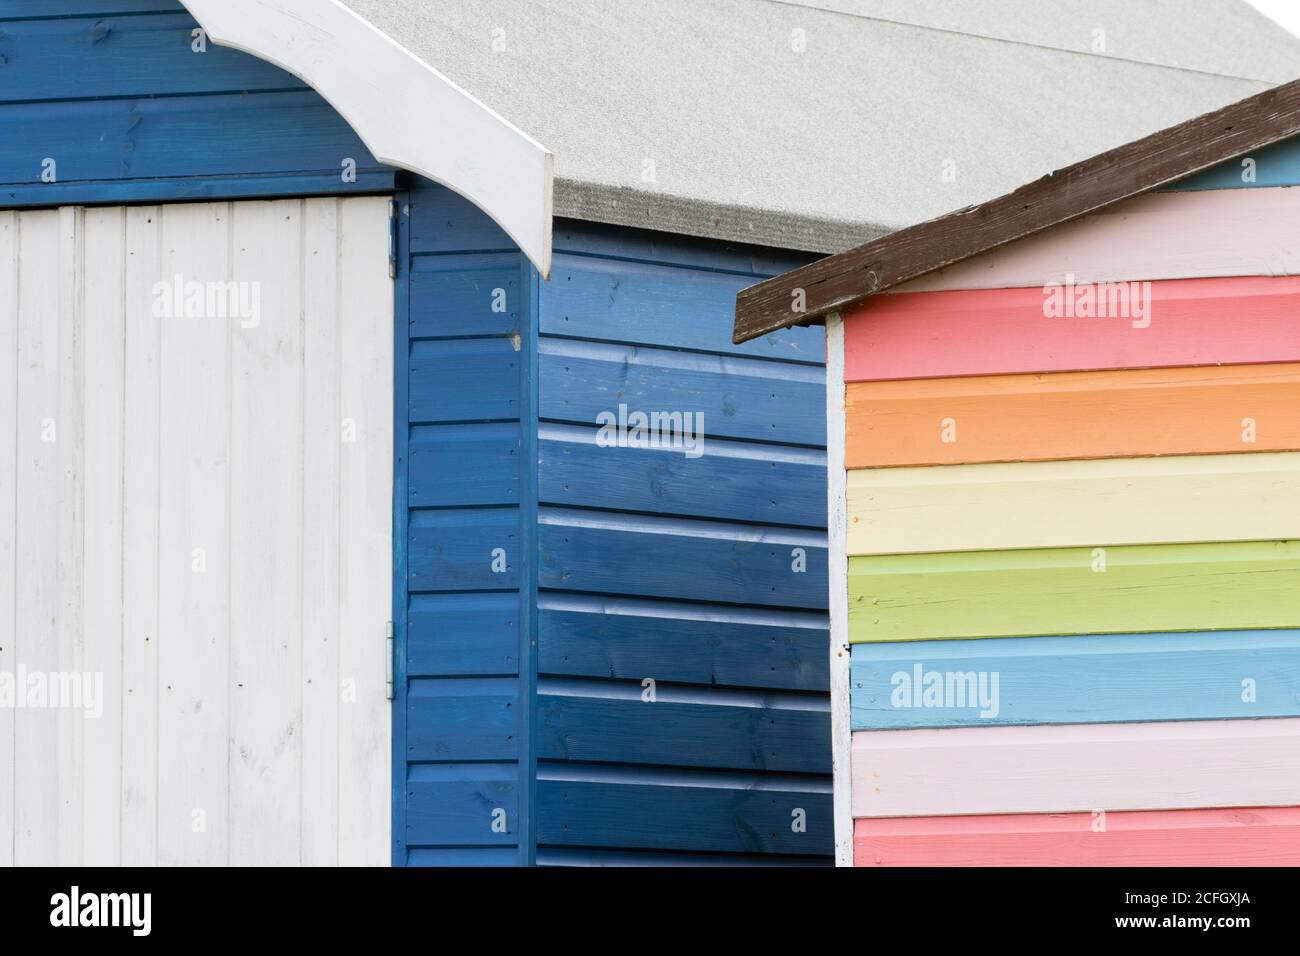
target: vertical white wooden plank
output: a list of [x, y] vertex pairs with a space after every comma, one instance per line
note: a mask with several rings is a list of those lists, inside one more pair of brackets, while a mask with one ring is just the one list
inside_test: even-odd
[[[230, 583], [230, 376], [231, 322], [205, 316], [202, 305], [195, 314], [172, 315], [162, 318], [159, 513], [159, 719], [158, 851], [160, 864], [222, 865], [228, 862], [228, 783]], [[230, 209], [228, 204], [167, 205], [163, 212], [163, 261], [168, 287], [198, 283], [205, 303], [207, 284], [230, 281]]]
[[832, 707], [833, 810], [836, 866], [853, 866], [853, 822], [851, 808], [851, 788], [850, 649], [848, 633], [847, 548], [847, 524], [845, 446], [846, 430], [844, 368], [844, 324], [839, 313], [826, 318], [827, 356], [827, 393], [828, 559], [830, 638], [830, 676]]
[[388, 202], [380, 197], [345, 200], [340, 209], [341, 251], [340, 310], [343, 320], [341, 389], [343, 418], [355, 424], [356, 441], [343, 444], [341, 478], [340, 680], [352, 682], [353, 694], [342, 699], [339, 726], [340, 770], [340, 863], [347, 865], [386, 865], [390, 855], [391, 707], [386, 697], [385, 626], [391, 615], [393, 422], [393, 288], [387, 272]]
[[[64, 207], [59, 210], [59, 368], [58, 505], [57, 541], [58, 557], [56, 643], [60, 680], [85, 673], [82, 606], [84, 527], [84, 296], [84, 208]], [[58, 706], [59, 856], [60, 865], [78, 865], [83, 855], [82, 799], [85, 714], [66, 700]]]
[[302, 862], [307, 865], [335, 865], [338, 861], [339, 835], [338, 791], [339, 787], [339, 610], [340, 518], [339, 475], [342, 436], [339, 385], [341, 317], [338, 300], [340, 266], [337, 200], [315, 199], [304, 203], [304, 230], [303, 471], [302, 681], [303, 704], [301, 808], [302, 818]]
[[234, 205], [234, 274], [248, 303], [260, 305], [232, 321], [231, 569], [230, 858], [231, 864], [299, 864], [301, 807], [303, 459], [302, 436], [302, 202], [295, 200]]
[[[0, 675], [15, 675], [15, 603], [16, 543], [15, 539], [17, 454], [18, 322], [18, 242], [19, 216], [12, 212], [0, 212]], [[11, 706], [0, 707], [0, 867], [14, 864], [15, 828], [14, 808], [15, 754], [15, 709]]]
[[[60, 318], [60, 219], [58, 211], [20, 213], [17, 328], [18, 397], [16, 498], [22, 505], [16, 509], [16, 614], [15, 667], [18, 673], [47, 675], [58, 669], [60, 485], [58, 441], [72, 439], [63, 433], [71, 423], [60, 422], [59, 322]], [[16, 865], [53, 865], [59, 863], [59, 726], [57, 713], [51, 709], [19, 707], [15, 712], [15, 859]]]
[[134, 207], [125, 210], [126, 248], [125, 280], [125, 330], [123, 536], [123, 652], [121, 840], [123, 866], [149, 866], [158, 863], [158, 734], [159, 492], [160, 350], [161, 320], [153, 313], [154, 285], [162, 279], [162, 208]]
[[84, 226], [85, 256], [84, 303], [85, 332], [84, 561], [84, 672], [100, 691], [95, 711], [84, 720], [83, 790], [81, 805], [85, 865], [108, 866], [121, 864], [122, 718], [123, 443], [125, 335], [124, 282], [126, 267], [125, 210], [119, 207], [86, 210]]

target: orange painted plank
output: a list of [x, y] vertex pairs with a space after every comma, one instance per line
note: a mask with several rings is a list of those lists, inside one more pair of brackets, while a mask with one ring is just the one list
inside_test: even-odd
[[877, 819], [855, 819], [854, 864], [861, 866], [1300, 866], [1300, 807], [1272, 808], [1110, 812], [1098, 817], [1091, 813]]
[[1141, 317], [1046, 317], [1047, 295], [1042, 287], [897, 294], [873, 297], [845, 315], [845, 382], [1085, 370], [1290, 362], [1300, 362], [1300, 276], [1246, 277], [1164, 280], [1150, 283], [1150, 300]]
[[1300, 450], [1300, 363], [1216, 367], [1212, 366], [851, 383], [846, 388], [846, 465], [848, 469], [896, 466], [1288, 451]]

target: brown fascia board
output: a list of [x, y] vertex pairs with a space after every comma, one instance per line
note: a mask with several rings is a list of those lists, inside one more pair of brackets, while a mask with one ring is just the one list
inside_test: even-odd
[[1300, 134], [1300, 83], [1299, 79], [1135, 141], [1043, 177], [1004, 196], [911, 227], [746, 288], [737, 295], [733, 341], [738, 344], [783, 328], [821, 323], [827, 314], [839, 311], [887, 289], [1000, 246], [1100, 210], [1115, 203], [1179, 181], [1250, 152]]

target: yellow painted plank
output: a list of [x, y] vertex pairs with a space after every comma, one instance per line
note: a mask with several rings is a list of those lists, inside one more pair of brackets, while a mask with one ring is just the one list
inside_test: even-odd
[[862, 555], [1150, 544], [1275, 540], [1300, 538], [1300, 452], [986, 464], [858, 470], [847, 473], [848, 554]]

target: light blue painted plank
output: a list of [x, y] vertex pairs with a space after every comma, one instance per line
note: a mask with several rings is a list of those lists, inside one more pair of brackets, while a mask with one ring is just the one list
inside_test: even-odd
[[821, 609], [827, 607], [827, 554], [822, 535], [662, 519], [626, 520], [616, 516], [586, 519], [580, 514], [546, 512], [539, 530], [541, 588], [735, 604]]
[[[1300, 716], [1300, 631], [1248, 631], [1165, 634], [1102, 635], [920, 642], [853, 646], [852, 664], [852, 725], [855, 730], [971, 726], [986, 724], [1070, 724]], [[996, 701], [996, 715], [980, 716], [980, 707], [959, 707], [957, 695], [931, 698], [944, 706], [920, 706], [904, 689], [913, 685], [918, 665], [923, 675], [975, 674], [989, 691], [987, 699]]]
[[824, 528], [826, 523], [825, 462], [823, 452], [719, 441], [706, 445], [704, 455], [693, 459], [675, 450], [604, 447], [595, 444], [595, 430], [551, 426], [543, 432], [539, 461], [540, 499], [545, 504], [568, 505], [750, 522]]
[[[407, 797], [407, 817], [402, 827], [408, 847], [473, 847], [514, 846], [519, 842], [517, 765], [507, 764], [413, 765], [404, 783]], [[505, 830], [493, 828], [493, 810], [505, 810]], [[426, 863], [431, 864], [439, 857], [445, 864], [448, 858], [445, 854], [425, 856]]]
[[10, 23], [0, 35], [0, 102], [7, 102], [241, 92], [286, 89], [306, 89], [305, 83], [266, 61], [232, 49], [210, 44], [204, 53], [193, 52], [191, 31], [198, 25], [187, 13], [164, 15], [47, 19]]
[[831, 771], [829, 703], [822, 698], [743, 692], [699, 690], [685, 693], [666, 684], [658, 686], [654, 702], [643, 700], [643, 683], [565, 682], [543, 686], [537, 701], [537, 754], [540, 759], [826, 774]]
[[410, 591], [438, 591], [505, 590], [517, 588], [519, 583], [519, 511], [515, 508], [495, 509], [455, 509], [443, 511], [418, 511], [411, 514], [409, 525], [408, 564], [408, 586]]
[[471, 256], [421, 256], [414, 261], [411, 277], [411, 297], [410, 334], [412, 338], [448, 338], [515, 334], [520, 331], [520, 316], [524, 297], [521, 289], [519, 256], [515, 254], [490, 254]]
[[418, 594], [410, 596], [408, 612], [407, 672], [411, 677], [489, 675], [517, 675], [519, 657], [520, 599], [516, 593]]
[[544, 595], [539, 613], [539, 672], [550, 675], [612, 678], [639, 681], [647, 677], [685, 684], [767, 688], [827, 692], [829, 688], [828, 636], [826, 616], [814, 613], [728, 608], [717, 606], [610, 599], [575, 595]]
[[820, 327], [787, 329], [738, 346], [731, 342], [737, 292], [758, 281], [753, 277], [652, 264], [557, 255], [551, 281], [542, 286], [540, 308], [541, 330], [543, 334], [758, 357], [825, 365], [825, 333]]
[[517, 757], [520, 713], [517, 678], [446, 679], [411, 680], [407, 697], [407, 759], [415, 761], [511, 760]]
[[[554, 779], [539, 768], [536, 803], [539, 845], [578, 846], [711, 852], [806, 855], [829, 854], [834, 840], [830, 787], [810, 780], [806, 785], [753, 778], [728, 780], [696, 779], [682, 772], [676, 781], [642, 782], [632, 773], [625, 782], [609, 779]], [[801, 816], [807, 823], [802, 833], [792, 824]], [[572, 778], [583, 772], [577, 767], [566, 775]]]
[[412, 343], [410, 354], [410, 420], [412, 424], [440, 422], [464, 422], [518, 419], [520, 412], [520, 348], [507, 338], [440, 341], [423, 341]]
[[629, 412], [694, 414], [702, 417], [702, 432], [707, 436], [825, 447], [825, 386], [821, 368], [725, 357], [550, 339], [542, 342], [540, 412], [545, 420], [596, 425], [604, 412], [618, 416], [620, 405], [626, 405]]
[[[1247, 157], [1232, 160], [1207, 171], [1167, 187], [1163, 191], [1183, 191], [1240, 188], [1256, 188], [1300, 185], [1300, 137], [1296, 137], [1253, 152]], [[1254, 159], [1254, 182], [1243, 181], [1245, 170], [1242, 161], [1247, 158]]]
[[519, 500], [520, 458], [521, 439], [519, 426], [515, 423], [425, 426], [412, 429], [409, 447], [410, 465], [409, 502], [411, 507], [434, 507], [509, 504], [517, 504]]

